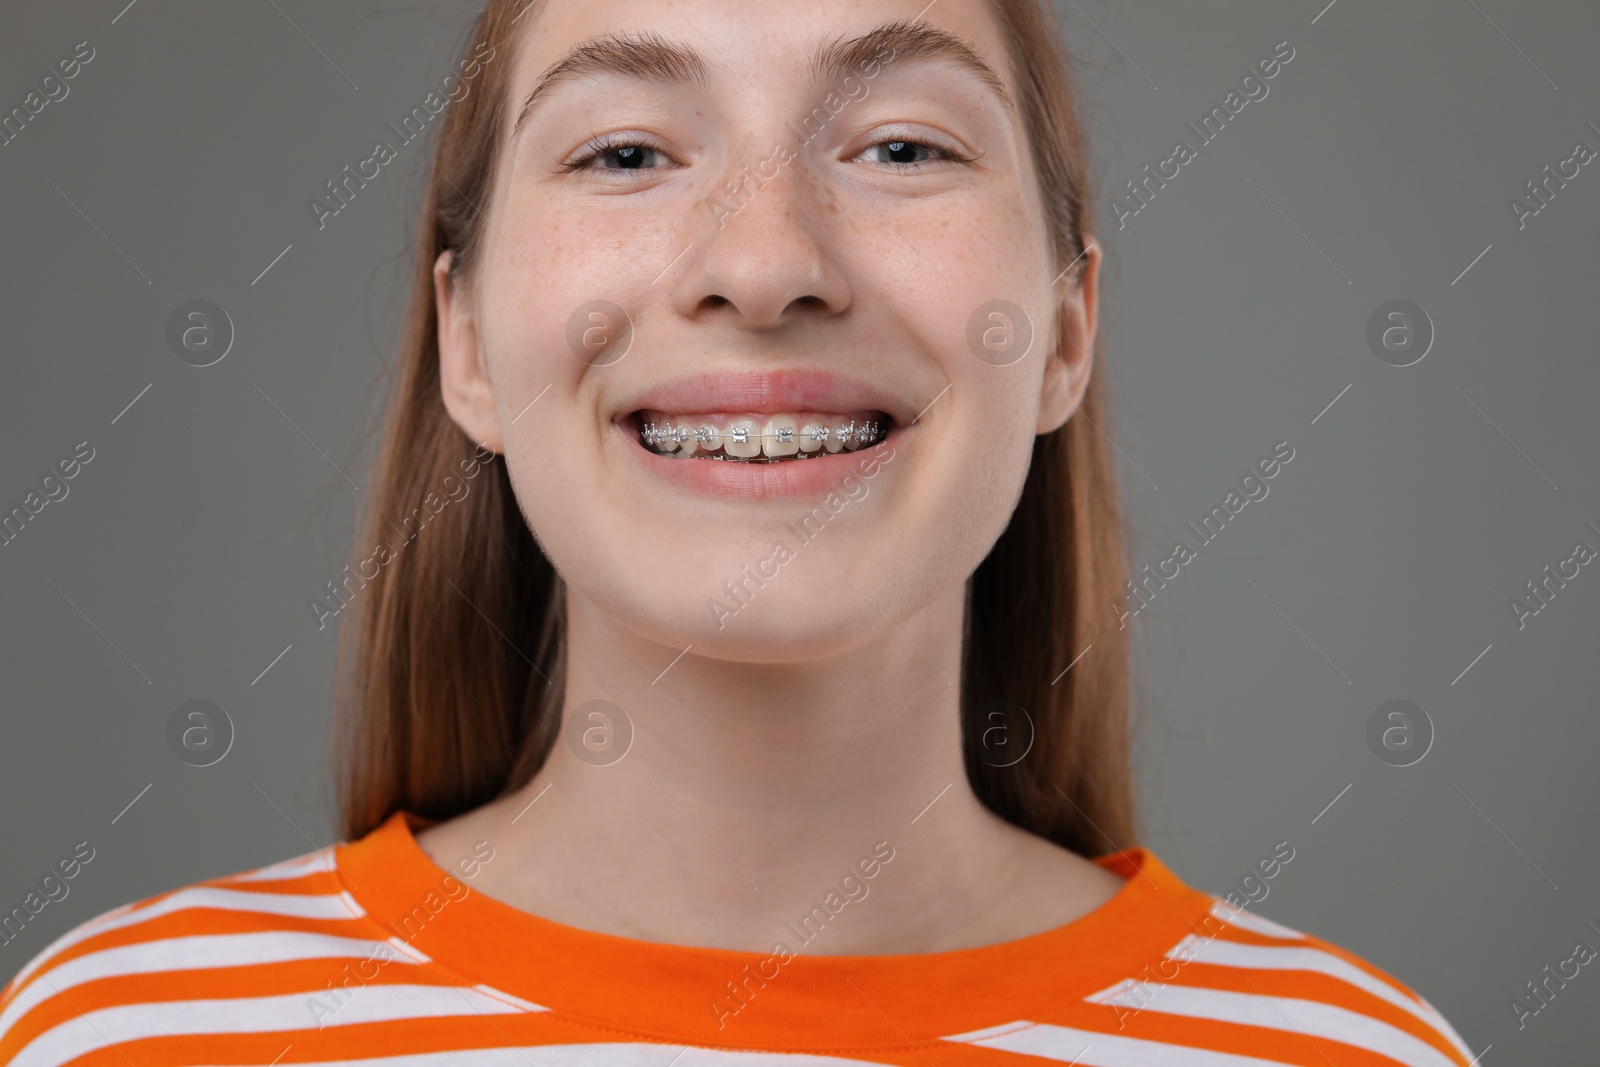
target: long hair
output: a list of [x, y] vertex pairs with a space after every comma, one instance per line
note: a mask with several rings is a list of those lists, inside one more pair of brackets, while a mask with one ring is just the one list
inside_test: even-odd
[[[410, 539], [378, 561], [376, 574], [357, 568], [362, 590], [340, 635], [333, 746], [340, 832], [347, 840], [363, 836], [399, 808], [432, 819], [447, 819], [519, 789], [541, 768], [558, 734], [564, 691], [565, 629], [563, 583], [525, 525], [501, 457], [480, 450], [449, 417], [441, 398], [432, 266], [441, 252], [453, 249], [452, 275], [469, 273], [478, 257], [509, 90], [513, 36], [540, 0], [489, 0], [472, 31], [469, 48], [481, 59], [466, 93], [445, 109], [424, 194], [402, 349], [358, 546], [378, 544], [399, 531]], [[1120, 504], [1110, 456], [1103, 374], [1095, 373], [1078, 411], [1061, 429], [1036, 437], [1025, 487], [1009, 524], [969, 581], [962, 668], [961, 713], [967, 776], [981, 802], [1012, 823], [1088, 857], [1131, 846], [1135, 831], [1129, 748], [1128, 630], [1113, 624], [1127, 571]], [[1086, 150], [1059, 28], [1044, 0], [990, 0], [1009, 52], [1056, 263], [1076, 263], [1090, 238]], [[1023, 709], [1001, 714], [1008, 743], [1028, 748], [1023, 759], [992, 760], [995, 707]]]

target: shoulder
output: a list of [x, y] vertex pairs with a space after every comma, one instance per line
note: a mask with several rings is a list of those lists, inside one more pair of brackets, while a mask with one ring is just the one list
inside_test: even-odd
[[1131, 982], [1127, 988], [1102, 991], [1103, 1001], [1128, 1006], [1161, 1010], [1158, 1002], [1164, 995], [1172, 1012], [1237, 1025], [1275, 1030], [1301, 1044], [1324, 1042], [1354, 1047], [1401, 1064], [1467, 1065], [1475, 1058], [1453, 1027], [1425, 998], [1396, 978], [1336, 944], [1215, 899], [1205, 922], [1172, 947], [1163, 972], [1183, 975], [1185, 982], [1166, 990]]
[[112, 909], [69, 930], [29, 960], [0, 993], [0, 1063], [65, 1063], [96, 1048], [174, 1032], [177, 1014], [198, 1002], [270, 985], [298, 969], [301, 980], [316, 977], [310, 988], [320, 989], [347, 958], [367, 958], [388, 940], [345, 888], [331, 846], [283, 862], [185, 886]]
[[[1144, 894], [1142, 907], [1121, 917], [1131, 937], [1148, 947], [1110, 969], [1097, 989], [1047, 1015], [952, 1038], [996, 1048], [1071, 1061], [1093, 1044], [1099, 1054], [1125, 1057], [1126, 1062], [1188, 1063], [1198, 1049], [1219, 1057], [1192, 1062], [1256, 1064], [1348, 1062], [1402, 1064], [1412, 1067], [1469, 1067], [1476, 1058], [1446, 1018], [1416, 991], [1364, 959], [1324, 939], [1281, 924], [1181, 883], [1152, 856], [1143, 855], [1127, 866], [1136, 878], [1148, 872], [1160, 890]], [[1145, 939], [1131, 929], [1142, 922], [1166, 933]]]

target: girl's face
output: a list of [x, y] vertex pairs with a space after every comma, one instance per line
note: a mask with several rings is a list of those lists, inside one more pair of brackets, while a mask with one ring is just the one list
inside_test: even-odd
[[[446, 254], [435, 267], [445, 404], [467, 435], [504, 454], [514, 490], [532, 531], [570, 588], [616, 623], [663, 644], [730, 660], [782, 661], [828, 654], [936, 602], [948, 606], [1006, 526], [1022, 489], [1034, 435], [1060, 427], [1083, 394], [1093, 346], [1097, 249], [1068, 273], [1054, 258], [1001, 31], [985, 0], [813, 0], [805, 5], [734, 0], [552, 0], [518, 26], [519, 43], [496, 58], [514, 64], [476, 271], [452, 287]], [[652, 447], [643, 440], [646, 425], [666, 431]]]

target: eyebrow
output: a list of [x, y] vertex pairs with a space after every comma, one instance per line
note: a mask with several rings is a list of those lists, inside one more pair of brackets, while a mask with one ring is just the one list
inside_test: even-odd
[[[952, 33], [910, 20], [886, 22], [859, 36], [825, 42], [814, 51], [810, 65], [813, 82], [829, 85], [841, 84], [847, 77], [877, 61], [880, 65], [919, 60], [945, 61], [976, 76], [1014, 117], [1016, 108], [1001, 76], [968, 45]], [[669, 84], [706, 84], [710, 72], [702, 56], [690, 47], [673, 43], [654, 33], [608, 33], [578, 43], [539, 77], [520, 109], [512, 130], [515, 136], [541, 101], [559, 84], [582, 77], [609, 74]]]

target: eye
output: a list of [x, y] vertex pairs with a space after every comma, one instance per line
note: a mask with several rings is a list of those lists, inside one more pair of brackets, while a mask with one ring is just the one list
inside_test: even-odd
[[667, 160], [665, 153], [641, 139], [624, 136], [607, 136], [590, 141], [579, 156], [562, 164], [561, 169], [567, 172], [590, 171], [635, 171], [661, 169], [661, 164]]
[[892, 137], [876, 142], [855, 158], [886, 165], [893, 169], [905, 171], [922, 169], [930, 163], [940, 160], [964, 164], [969, 161], [954, 151], [932, 141], [903, 137]]

